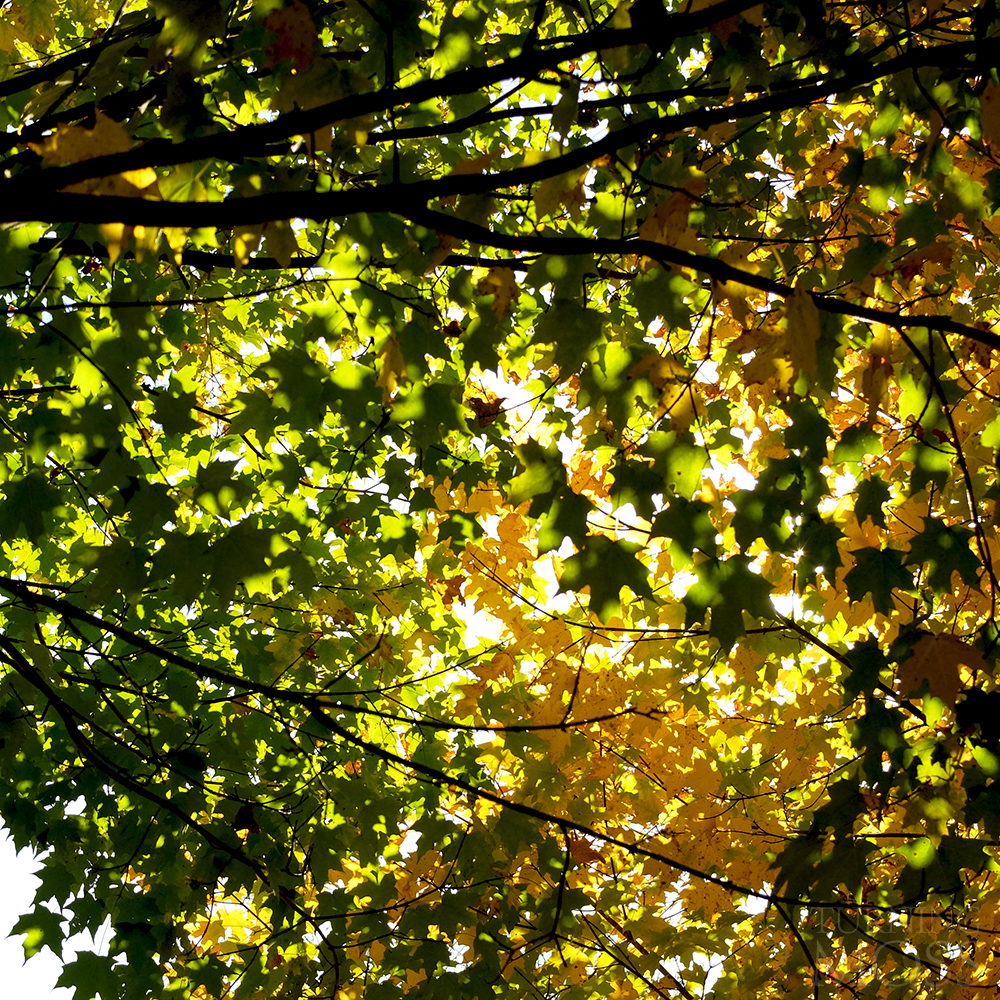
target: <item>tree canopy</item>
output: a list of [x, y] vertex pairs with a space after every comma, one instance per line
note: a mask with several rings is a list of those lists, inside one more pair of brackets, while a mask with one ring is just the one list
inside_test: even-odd
[[331, 0], [12, 0], [0, 16], [0, 317], [0, 814], [16, 841], [44, 858], [35, 907], [16, 925], [28, 955], [110, 920], [108, 955], [82, 952], [63, 969], [77, 999], [458, 998], [979, 998], [1000, 980], [1000, 688], [997, 684], [1000, 341], [1000, 17], [994, 0], [720, 0]]

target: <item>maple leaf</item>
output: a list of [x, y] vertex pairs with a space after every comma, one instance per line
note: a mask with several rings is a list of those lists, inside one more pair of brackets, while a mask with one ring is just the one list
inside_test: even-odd
[[913, 644], [911, 655], [901, 663], [897, 677], [900, 692], [907, 697], [922, 690], [925, 683], [931, 696], [939, 699], [955, 710], [957, 698], [962, 686], [961, 668], [964, 667], [974, 675], [985, 668], [982, 654], [959, 638], [949, 635], [924, 635]]
[[533, 199], [537, 216], [539, 220], [556, 213], [560, 207], [567, 207], [571, 218], [576, 219], [584, 200], [582, 193], [587, 171], [587, 167], [582, 170], [575, 170], [546, 179], [539, 183], [534, 190]]
[[810, 585], [815, 585], [816, 575], [821, 569], [828, 580], [834, 580], [836, 570], [842, 563], [838, 542], [843, 536], [843, 532], [834, 524], [827, 523], [817, 516], [812, 514], [805, 522], [798, 533], [798, 543], [803, 551], [797, 565], [798, 581], [798, 588], [800, 592]]
[[861, 692], [869, 696], [878, 684], [881, 671], [887, 668], [887, 661], [876, 640], [868, 640], [858, 644], [844, 655], [851, 671], [844, 683], [844, 702], [849, 705]]
[[793, 292], [786, 300], [785, 306], [787, 327], [782, 341], [785, 354], [796, 373], [805, 373], [813, 377], [817, 371], [817, 344], [822, 334], [819, 311], [810, 292], [797, 285]]
[[641, 547], [631, 543], [609, 539], [601, 534], [586, 537], [582, 550], [565, 561], [563, 571], [559, 578], [560, 592], [577, 591], [590, 586], [590, 611], [604, 623], [621, 610], [620, 591], [626, 585], [636, 596], [652, 598], [653, 593], [648, 580], [648, 571], [636, 557]]
[[5, 498], [0, 511], [0, 533], [6, 538], [13, 538], [22, 535], [33, 541], [39, 538], [45, 530], [44, 517], [60, 510], [61, 499], [58, 492], [40, 472], [33, 472], [23, 478], [7, 482], [3, 487]]
[[[15, 12], [14, 21], [16, 36], [34, 47], [38, 47], [46, 42], [55, 32], [55, 17], [58, 12], [58, 3], [54, 0], [28, 0], [28, 2], [11, 4]], [[11, 16], [5, 12], [4, 19]], [[20, 31], [16, 26], [20, 23]]]
[[484, 427], [491, 426], [503, 410], [503, 400], [489, 392], [488, 398], [474, 397], [467, 400], [466, 404], [476, 415], [479, 426]]
[[962, 874], [963, 870], [969, 870], [974, 877], [988, 870], [996, 870], [996, 863], [980, 843], [970, 842], [960, 837], [944, 836], [936, 847], [929, 838], [922, 838], [899, 849], [899, 853], [908, 862], [896, 882], [896, 887], [904, 901], [924, 899], [929, 892], [951, 893], [955, 899], [960, 901], [964, 892], [965, 878]]
[[664, 202], [656, 207], [639, 227], [638, 233], [639, 239], [668, 244], [681, 245], [690, 231], [688, 220], [691, 207], [695, 202], [696, 198], [706, 190], [706, 182], [701, 177], [691, 177], [683, 190], [676, 191]]
[[42, 142], [29, 142], [28, 146], [41, 157], [46, 165], [81, 162], [99, 156], [130, 151], [132, 144], [131, 138], [122, 125], [98, 110], [93, 127], [61, 125]]
[[683, 554], [686, 562], [690, 562], [695, 552], [700, 551], [709, 556], [715, 556], [717, 551], [717, 530], [707, 513], [712, 509], [710, 505], [700, 500], [689, 500], [681, 495], [672, 498], [666, 510], [657, 515], [652, 524], [651, 537], [665, 537], [670, 540], [672, 550]]
[[1000, 87], [990, 81], [986, 86], [980, 96], [980, 116], [983, 138], [993, 146], [1000, 145]]
[[863, 524], [865, 520], [870, 518], [873, 524], [886, 527], [885, 515], [883, 509], [884, 504], [890, 499], [891, 495], [888, 487], [880, 478], [863, 479], [858, 485], [857, 494], [858, 498], [855, 504], [854, 511], [859, 524]]
[[902, 551], [892, 548], [880, 549], [869, 547], [851, 551], [857, 563], [846, 575], [844, 581], [851, 599], [860, 600], [870, 593], [875, 610], [887, 616], [893, 611], [892, 590], [896, 588], [909, 592], [913, 585], [913, 576], [903, 566], [905, 555]]
[[383, 389], [382, 400], [383, 404], [388, 404], [392, 400], [397, 388], [398, 380], [407, 378], [406, 366], [397, 336], [392, 336], [387, 340], [379, 354], [379, 373], [375, 384]]
[[290, 60], [298, 71], [307, 70], [314, 60], [314, 51], [318, 38], [315, 24], [308, 8], [301, 0], [291, 0], [282, 8], [271, 10], [264, 19], [264, 28], [278, 37], [266, 47], [268, 58], [263, 67], [268, 70], [284, 60]]
[[759, 619], [770, 619], [775, 612], [768, 597], [774, 587], [750, 569], [750, 561], [746, 556], [736, 555], [723, 560], [717, 559], [707, 560], [696, 567], [699, 582], [690, 588], [682, 601], [686, 609], [685, 627], [708, 620], [708, 633], [718, 641], [724, 650], [729, 651], [746, 631], [742, 614], [746, 612]]
[[911, 539], [909, 552], [904, 559], [904, 565], [922, 565], [927, 567], [927, 583], [938, 592], [952, 592], [952, 575], [957, 572], [963, 581], [970, 586], [978, 586], [981, 562], [968, 545], [974, 536], [972, 531], [958, 526], [949, 525], [936, 517], [926, 517], [923, 524], [923, 530]]
[[[736, 13], [712, 0], [618, 0], [605, 6], [463, 3], [153, 0], [150, 13], [106, 0], [15, 0], [0, 19], [5, 124], [0, 270], [6, 320], [0, 353], [0, 813], [15, 842], [39, 857], [40, 900], [66, 901], [81, 928], [112, 920], [114, 958], [90, 955], [64, 970], [79, 994], [300, 996], [339, 992], [485, 998], [501, 987], [616, 997], [705, 993], [699, 955], [718, 972], [717, 992], [772, 1000], [825, 988], [877, 1000], [990, 986], [998, 887], [987, 841], [1000, 840], [1000, 642], [986, 569], [1000, 566], [996, 290], [1000, 228], [1000, 89], [990, 77], [994, 5], [912, 8], [904, 47], [892, 5], [763, 4]], [[65, 921], [45, 902], [19, 924], [29, 949], [62, 944]], [[144, 165], [123, 175], [85, 177], [107, 152]], [[782, 909], [741, 906], [747, 890], [768, 897], [777, 881]], [[892, 904], [912, 894], [921, 904], [903, 920]], [[836, 921], [802, 904], [836, 902]], [[293, 930], [331, 923], [332, 938]]]
[[538, 550], [540, 555], [560, 547], [567, 536], [578, 548], [582, 547], [588, 531], [588, 516], [594, 511], [590, 501], [573, 491], [567, 484], [546, 494], [536, 496], [531, 509], [538, 503], [540, 518], [538, 529]]
[[508, 489], [508, 502], [514, 507], [541, 494], [548, 494], [553, 488], [565, 483], [565, 471], [559, 451], [554, 447], [544, 448], [534, 440], [530, 440], [514, 450], [519, 463], [523, 466], [523, 471], [510, 482]]
[[514, 271], [510, 268], [497, 266], [490, 269], [486, 276], [480, 281], [477, 290], [480, 295], [493, 295], [494, 299], [491, 308], [497, 319], [501, 320], [512, 302], [516, 302], [519, 294]]
[[[283, 267], [287, 267], [291, 264], [293, 257], [300, 253], [294, 229], [288, 221], [272, 221], [265, 224], [262, 228], [261, 234], [264, 240], [268, 253], [281, 263]], [[249, 254], [242, 258], [245, 262]]]

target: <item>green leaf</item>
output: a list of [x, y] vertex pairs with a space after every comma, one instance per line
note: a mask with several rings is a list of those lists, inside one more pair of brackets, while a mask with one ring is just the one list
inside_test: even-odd
[[653, 459], [653, 469], [660, 477], [667, 491], [688, 499], [701, 487], [703, 469], [709, 464], [709, 454], [706, 448], [697, 444], [693, 435], [689, 433], [656, 431], [649, 434], [639, 450], [639, 454]]
[[561, 546], [565, 538], [569, 538], [578, 549], [582, 548], [587, 535], [588, 525], [588, 517], [594, 509], [590, 501], [574, 492], [566, 485], [554, 492], [536, 499], [545, 504], [538, 528], [538, 540], [539, 554], [543, 554]]
[[816, 584], [817, 573], [821, 571], [828, 581], [835, 581], [837, 568], [842, 565], [842, 561], [838, 541], [843, 537], [843, 533], [835, 524], [821, 520], [817, 515], [810, 515], [795, 534], [802, 552], [797, 563], [798, 587], [800, 592]]
[[580, 371], [584, 364], [587, 356], [600, 339], [605, 318], [600, 312], [583, 307], [574, 301], [557, 298], [536, 325], [533, 343], [554, 345], [553, 361], [559, 368], [561, 377], [565, 378]]
[[62, 927], [65, 919], [61, 914], [51, 912], [46, 906], [38, 905], [32, 913], [22, 916], [11, 929], [10, 936], [26, 935], [23, 945], [26, 960], [38, 953], [43, 947], [47, 947], [58, 956], [62, 956], [62, 947], [65, 936]]
[[746, 634], [743, 616], [745, 612], [760, 620], [773, 618], [774, 610], [769, 598], [772, 588], [761, 576], [750, 569], [750, 563], [746, 556], [732, 556], [724, 560], [710, 559], [695, 568], [700, 581], [689, 589], [682, 602], [686, 608], [685, 627], [708, 620], [710, 636], [718, 640], [724, 651], [729, 651], [740, 637]]
[[627, 460], [622, 454], [614, 467], [614, 481], [611, 487], [611, 496], [615, 508], [631, 503], [639, 515], [648, 520], [652, 517], [655, 507], [653, 499], [654, 493], [662, 493], [664, 486], [662, 477], [654, 470], [654, 464]]
[[198, 426], [197, 420], [192, 417], [192, 412], [198, 404], [197, 395], [193, 392], [186, 392], [172, 385], [169, 390], [161, 392], [156, 399], [155, 418], [162, 426], [165, 432], [170, 435], [181, 434], [192, 430]]
[[277, 534], [271, 530], [256, 528], [248, 521], [242, 521], [222, 539], [213, 545], [211, 550], [212, 564], [210, 586], [219, 593], [222, 600], [227, 601], [231, 599], [237, 586], [243, 584], [251, 595], [259, 592], [270, 593], [274, 574], [270, 567], [270, 557], [278, 554], [281, 548]]
[[888, 486], [879, 478], [863, 479], [858, 483], [857, 494], [857, 499], [854, 510], [858, 523], [863, 524], [866, 519], [870, 518], [875, 526], [887, 527], [883, 506], [891, 497]]
[[876, 640], [871, 639], [858, 644], [844, 654], [850, 668], [850, 672], [843, 682], [844, 692], [844, 704], [850, 704], [860, 694], [871, 695], [878, 683], [881, 671], [888, 668], [888, 664]]
[[664, 268], [657, 266], [646, 273], [634, 278], [631, 285], [633, 297], [640, 322], [648, 326], [658, 317], [662, 317], [668, 327], [686, 327], [690, 324], [691, 311], [685, 302], [684, 295], [693, 291], [694, 286], [687, 279]]
[[58, 490], [49, 484], [42, 472], [33, 472], [22, 478], [10, 481], [4, 485], [4, 499], [0, 509], [0, 537], [9, 538], [20, 536], [34, 542], [45, 532], [48, 516], [61, 511], [61, 496]]
[[851, 551], [857, 563], [846, 575], [844, 580], [850, 599], [860, 600], [870, 593], [875, 610], [888, 616], [893, 611], [892, 590], [898, 588], [909, 593], [913, 586], [913, 576], [903, 567], [904, 553], [894, 548], [878, 549], [869, 547]]
[[828, 421], [813, 401], [796, 399], [786, 404], [784, 409], [793, 422], [785, 431], [785, 443], [787, 447], [803, 455], [806, 460], [817, 466], [826, 464], [827, 454], [827, 442], [831, 434], [831, 429]]
[[834, 450], [833, 459], [835, 463], [845, 462], [856, 463], [861, 463], [868, 454], [879, 454], [881, 447], [881, 443], [877, 434], [864, 424], [849, 426], [843, 433]]
[[[56, 985], [74, 988], [74, 1000], [92, 1000], [99, 995], [101, 1000], [119, 1000], [123, 995], [123, 983], [110, 957], [96, 955], [90, 952], [79, 952], [75, 960], [64, 965]], [[119, 966], [119, 970], [124, 971], [124, 967]]]
[[[453, 511], [445, 521], [439, 526], [438, 537], [440, 542], [451, 541], [453, 549], [457, 549], [468, 541], [472, 540], [482, 535], [482, 529], [476, 518]], [[383, 526], [380, 536], [385, 537], [386, 532]]]
[[234, 461], [216, 461], [207, 466], [199, 468], [196, 479], [196, 499], [212, 514], [218, 513], [229, 516], [232, 507], [250, 495], [250, 487], [242, 476], [233, 474], [238, 463]]
[[891, 248], [888, 244], [874, 240], [866, 234], [861, 234], [858, 239], [858, 245], [847, 252], [844, 257], [840, 272], [841, 278], [846, 281], [858, 283], [864, 280], [888, 255]]
[[625, 585], [638, 597], [652, 598], [653, 593], [648, 581], [648, 570], [635, 556], [642, 548], [631, 543], [613, 540], [602, 536], [587, 536], [581, 551], [566, 560], [560, 579], [560, 592], [575, 591], [589, 585], [591, 591], [589, 608], [603, 623], [621, 610], [620, 591]]
[[933, 446], [917, 440], [905, 455], [904, 460], [914, 463], [909, 487], [911, 494], [919, 493], [930, 484], [939, 489], [943, 489], [953, 474], [952, 464], [955, 458], [952, 450]]
[[515, 507], [541, 494], [548, 494], [560, 485], [565, 483], [565, 471], [561, 455], [556, 447], [544, 448], [532, 439], [514, 450], [523, 471], [511, 481], [508, 490], [508, 502]]
[[957, 903], [964, 897], [966, 880], [963, 872], [968, 871], [975, 877], [987, 870], [996, 870], [996, 863], [986, 851], [983, 844], [950, 835], [942, 837], [937, 849], [928, 839], [924, 838], [902, 847], [899, 852], [907, 862], [895, 885], [906, 902], [923, 899], [929, 892], [952, 893]]
[[973, 532], [962, 527], [949, 525], [936, 517], [925, 517], [923, 531], [911, 538], [910, 549], [904, 560], [904, 565], [923, 565], [927, 567], [926, 581], [938, 592], [952, 593], [952, 576], [956, 571], [966, 585], [978, 587], [981, 561], [971, 550], [969, 544], [974, 537]]
[[682, 553], [688, 564], [697, 550], [711, 557], [716, 556], [718, 531], [708, 515], [711, 509], [710, 505], [702, 501], [689, 500], [683, 497], [674, 497], [670, 501], [666, 510], [657, 515], [652, 524], [651, 537], [667, 537], [671, 542], [671, 550]]
[[886, 757], [894, 769], [903, 769], [908, 761], [908, 749], [902, 728], [903, 715], [896, 708], [887, 708], [883, 701], [870, 697], [866, 699], [866, 712], [855, 724], [851, 736], [852, 746], [864, 751], [862, 769], [868, 783], [880, 793], [893, 784], [895, 777], [892, 771], [882, 767]]
[[916, 248], [921, 248], [934, 242], [936, 237], [947, 232], [947, 228], [935, 212], [933, 202], [923, 201], [908, 204], [903, 206], [901, 218], [896, 228], [896, 244], [900, 245], [904, 240], [913, 238]]

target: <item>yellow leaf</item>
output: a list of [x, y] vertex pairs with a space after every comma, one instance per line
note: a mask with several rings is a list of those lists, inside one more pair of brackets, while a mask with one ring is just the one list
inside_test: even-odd
[[447, 258], [450, 254], [452, 250], [459, 242], [456, 238], [448, 234], [437, 232], [438, 242], [438, 248], [430, 262], [424, 270], [425, 274], [441, 265]]
[[696, 417], [704, 413], [704, 405], [701, 397], [690, 383], [669, 386], [665, 390], [657, 410], [657, 418], [668, 413], [670, 417], [671, 429], [682, 433], [687, 431]]
[[641, 224], [638, 231], [639, 238], [663, 244], [676, 245], [688, 228], [688, 217], [691, 206], [697, 197], [707, 189], [707, 182], [699, 177], [692, 177], [688, 182], [685, 190], [675, 192], [650, 215]]
[[180, 227], [167, 227], [163, 229], [163, 234], [172, 253], [175, 263], [179, 265], [182, 261], [183, 257], [183, 250], [186, 243], [186, 238], [187, 230]]
[[817, 366], [816, 344], [821, 334], [819, 311], [810, 293], [803, 288], [796, 287], [792, 294], [786, 301], [786, 314], [787, 326], [784, 339], [785, 353], [797, 373], [802, 372], [812, 375], [816, 374]]
[[783, 394], [788, 394], [795, 380], [795, 370], [791, 362], [785, 358], [767, 353], [756, 355], [743, 369], [744, 381], [749, 384], [765, 384], [772, 380], [776, 389]]
[[478, 677], [485, 681], [499, 680], [503, 677], [513, 677], [515, 672], [515, 660], [509, 652], [501, 650], [488, 661], [479, 660], [473, 668]]
[[288, 221], [271, 221], [264, 224], [262, 232], [267, 251], [272, 256], [284, 267], [289, 267], [293, 257], [300, 252], [293, 229]]
[[[99, 227], [104, 238], [109, 252], [109, 264], [113, 265], [121, 255], [128, 242], [128, 238], [126, 234], [126, 227], [120, 223], [106, 223]], [[131, 234], [130, 227], [127, 234]]]
[[[735, 281], [717, 282], [713, 286], [713, 299], [718, 302], [724, 299], [728, 301], [733, 317], [741, 326], [746, 327], [746, 319], [750, 311], [746, 299], [752, 291], [751, 287]], [[720, 253], [719, 259], [736, 268], [753, 273], [759, 272], [759, 266], [748, 259], [754, 248], [749, 244], [732, 244]]]
[[234, 248], [234, 256], [237, 270], [241, 268], [247, 263], [252, 253], [256, 251], [262, 237], [263, 225], [252, 225], [240, 226], [235, 229], [233, 234]]
[[406, 377], [406, 369], [404, 360], [397, 336], [392, 336], [383, 347], [379, 355], [379, 373], [375, 384], [383, 389], [383, 395], [382, 400], [384, 404], [390, 402], [396, 390], [398, 379]]
[[516, 302], [519, 295], [519, 290], [517, 286], [514, 271], [505, 267], [493, 267], [479, 283], [477, 290], [480, 295], [494, 294], [494, 301], [491, 308], [498, 320], [502, 319], [512, 301]]
[[48, 136], [40, 143], [28, 143], [29, 147], [40, 156], [47, 166], [79, 162], [99, 156], [130, 151], [132, 147], [131, 139], [123, 126], [101, 112], [97, 112], [94, 127], [90, 129], [83, 126], [72, 126], [60, 125], [54, 133]]
[[566, 206], [575, 220], [583, 201], [582, 190], [588, 167], [581, 170], [575, 170], [542, 180], [534, 189], [534, 203], [538, 220], [555, 213], [562, 206]]
[[152, 227], [134, 226], [133, 233], [136, 259], [141, 262], [145, 256], [152, 253], [156, 250], [159, 243], [159, 238], [160, 232], [158, 228]]
[[630, 379], [636, 379], [643, 375], [658, 389], [663, 390], [667, 384], [675, 379], [684, 379], [690, 376], [688, 370], [671, 356], [663, 356], [655, 351], [646, 355], [630, 369], [628, 375]]
[[499, 152], [485, 154], [460, 161], [455, 167], [450, 170], [448, 176], [455, 176], [470, 175], [483, 172], [489, 167], [499, 154]]

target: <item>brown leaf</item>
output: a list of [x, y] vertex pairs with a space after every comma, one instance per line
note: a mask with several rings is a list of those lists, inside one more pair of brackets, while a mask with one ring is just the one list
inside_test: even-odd
[[900, 692], [905, 696], [918, 691], [926, 679], [930, 694], [954, 709], [957, 697], [962, 686], [960, 667], [964, 666], [973, 672], [986, 669], [982, 654], [961, 639], [950, 635], [926, 635], [914, 645], [911, 657], [901, 664], [898, 675]]
[[476, 415], [480, 427], [487, 427], [495, 421], [501, 411], [503, 400], [490, 393], [488, 399], [477, 397], [469, 399], [466, 404]]
[[264, 28], [279, 37], [267, 47], [268, 60], [264, 65], [265, 70], [271, 68], [278, 63], [287, 59], [291, 59], [296, 70], [301, 71], [306, 69], [313, 63], [314, 51], [317, 40], [317, 31], [309, 10], [300, 0], [293, 0], [283, 9], [272, 10], [264, 20]]
[[983, 138], [992, 146], [1000, 146], [1000, 86], [990, 83], [983, 92], [980, 98], [980, 112]]

